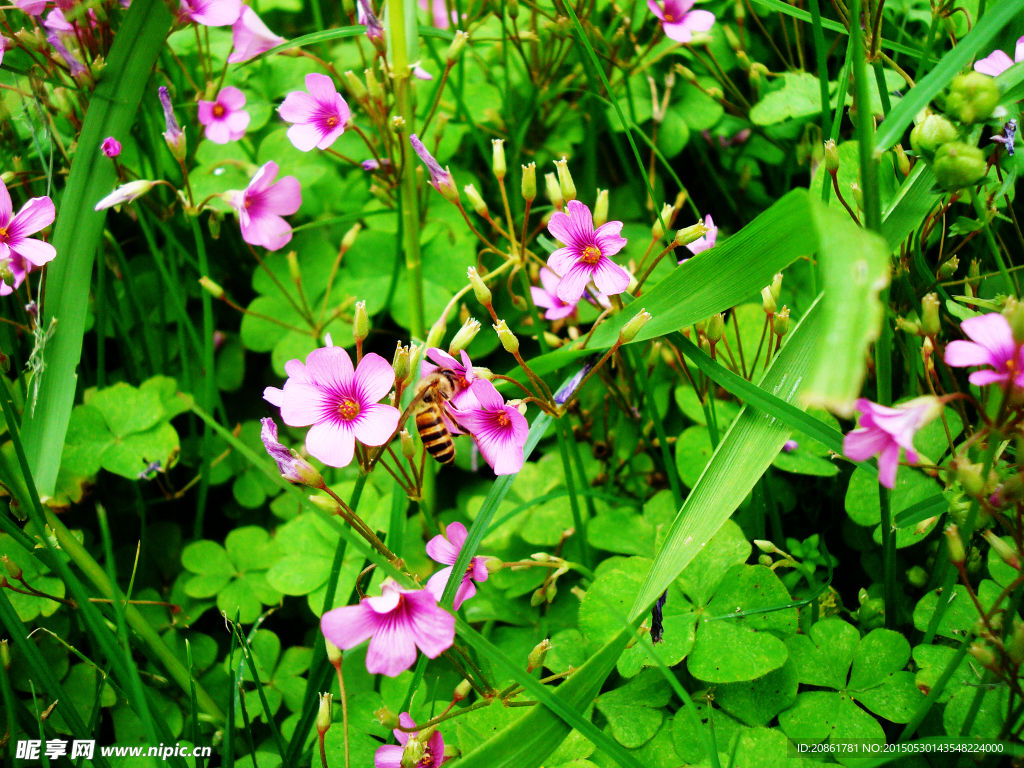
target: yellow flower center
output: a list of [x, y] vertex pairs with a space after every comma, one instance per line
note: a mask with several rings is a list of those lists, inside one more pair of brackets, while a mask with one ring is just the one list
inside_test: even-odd
[[672, 23], [675, 21], [674, 16], [668, 13], [664, 13], [664, 21], [667, 23]]
[[326, 121], [327, 126], [331, 128], [335, 127], [339, 123], [339, 118], [336, 116], [330, 116]]
[[6, 241], [9, 235], [7, 227], [0, 227], [0, 241]]
[[583, 251], [579, 260], [588, 265], [596, 265], [600, 260], [602, 255], [600, 249], [595, 246], [587, 246]]
[[214, 105], [212, 111], [214, 118], [219, 118], [223, 117], [226, 111], [224, 107], [218, 103]]
[[360, 412], [360, 407], [358, 403], [350, 399], [346, 399], [341, 402], [338, 407], [338, 412], [343, 420], [350, 421], [356, 418]]
[[498, 416], [498, 419], [497, 419], [499, 426], [504, 427], [510, 426], [511, 421], [506, 411], [502, 411]]

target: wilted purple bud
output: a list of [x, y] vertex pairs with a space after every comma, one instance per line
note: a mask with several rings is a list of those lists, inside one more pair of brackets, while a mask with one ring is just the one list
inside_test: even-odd
[[138, 473], [137, 479], [142, 480], [146, 480], [150, 479], [150, 475], [159, 472], [161, 469], [161, 463], [158, 459], [149, 463], [145, 469]]
[[319, 472], [305, 460], [300, 457], [293, 451], [282, 445], [277, 438], [277, 424], [270, 418], [262, 418], [261, 438], [268, 453], [275, 461], [282, 476], [287, 480], [316, 488], [324, 488], [324, 482]]
[[380, 163], [375, 159], [372, 158], [362, 161], [361, 166], [366, 171], [374, 171], [380, 169]]
[[108, 137], [102, 142], [101, 147], [103, 154], [109, 158], [117, 157], [122, 152], [122, 144], [113, 137]]
[[383, 45], [384, 37], [384, 29], [378, 18], [376, 17], [368, 0], [359, 0], [361, 8], [360, 18], [360, 22], [365, 24], [367, 37], [376, 46]]
[[572, 396], [576, 389], [593, 366], [593, 361], [588, 361], [583, 365], [581, 369], [554, 394], [554, 399], [555, 403], [560, 405], [566, 403]]
[[1012, 157], [1015, 151], [1015, 136], [1017, 129], [1017, 120], [1011, 119], [1004, 125], [1002, 134], [991, 137], [991, 141], [999, 143], [1003, 145], [1008, 155]]
[[663, 608], [667, 598], [667, 589], [658, 599], [652, 608], [652, 615], [651, 638], [652, 643], [656, 644], [661, 642], [664, 634], [663, 619]]
[[782, 447], [782, 451], [788, 453], [793, 451], [797, 449], [799, 445], [797, 441], [792, 439], [788, 439]]
[[72, 76], [75, 77], [87, 71], [86, 69], [68, 49], [64, 46], [59, 37], [55, 34], [51, 34], [46, 39], [62, 58], [69, 69]]
[[178, 137], [182, 132], [175, 116], [168, 91], [165, 85], [158, 88], [159, 98], [163, 108], [166, 126], [165, 137], [169, 142]]
[[433, 75], [418, 65], [413, 66], [413, 74], [417, 79], [424, 80], [428, 81], [433, 80]]
[[35, 301], [31, 301], [25, 305], [25, 310], [26, 314], [34, 320], [38, 321], [39, 313], [38, 305]]
[[451, 174], [446, 168], [442, 168], [435, 158], [430, 153], [416, 134], [412, 134], [409, 139], [414, 150], [427, 167], [430, 174], [430, 184], [447, 199], [452, 202], [457, 202], [459, 198], [459, 192]]

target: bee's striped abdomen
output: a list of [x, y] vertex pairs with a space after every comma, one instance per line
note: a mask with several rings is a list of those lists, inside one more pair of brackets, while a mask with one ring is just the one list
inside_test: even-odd
[[440, 406], [436, 403], [429, 402], [416, 414], [415, 421], [418, 432], [427, 451], [439, 462], [443, 464], [449, 464], [453, 462], [455, 457], [455, 443], [443, 420]]

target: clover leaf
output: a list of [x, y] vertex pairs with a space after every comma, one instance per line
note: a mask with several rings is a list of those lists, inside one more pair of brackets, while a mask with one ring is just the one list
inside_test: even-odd
[[[256, 669], [271, 715], [276, 714], [283, 701], [290, 711], [301, 711], [307, 681], [302, 675], [308, 670], [312, 659], [312, 649], [300, 646], [290, 646], [281, 653], [281, 640], [271, 630], [259, 629], [249, 643]], [[245, 707], [251, 718], [266, 721], [267, 717], [248, 663], [242, 656], [242, 649], [237, 649], [231, 659], [226, 661], [228, 674], [233, 669], [242, 669], [241, 680], [254, 686], [244, 689]], [[236, 717], [241, 718], [240, 704], [236, 712]]]
[[663, 718], [662, 708], [667, 705], [672, 695], [671, 688], [658, 669], [647, 669], [637, 675], [625, 685], [600, 695], [596, 701], [597, 709], [608, 719], [615, 740], [627, 748], [638, 748], [651, 739], [661, 727]]
[[191, 597], [201, 599], [216, 596], [218, 609], [233, 619], [237, 610], [241, 623], [252, 623], [259, 616], [262, 606], [278, 603], [283, 595], [267, 583], [266, 572], [279, 558], [277, 545], [266, 530], [258, 526], [248, 526], [229, 532], [223, 547], [213, 541], [203, 540], [188, 545], [182, 552], [182, 565], [194, 575], [185, 585], [185, 592]]

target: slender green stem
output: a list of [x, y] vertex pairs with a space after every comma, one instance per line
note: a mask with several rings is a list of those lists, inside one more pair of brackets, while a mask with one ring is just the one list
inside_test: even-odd
[[881, 523], [885, 613], [885, 624], [887, 629], [895, 629], [898, 624], [897, 605], [897, 587], [895, 567], [896, 550], [895, 543], [895, 532], [892, 526], [891, 493], [890, 489], [879, 483], [879, 496], [881, 515]]
[[[212, 296], [206, 291], [201, 291], [203, 319], [203, 359], [204, 379], [203, 406], [210, 414], [214, 410], [216, 395], [216, 377], [214, 351], [214, 326]], [[196, 513], [193, 530], [193, 539], [198, 540], [202, 539], [203, 524], [210, 483], [211, 465], [213, 449], [213, 432], [209, 426], [204, 426], [202, 454], [201, 478], [198, 495]], [[192, 218], [192, 228], [201, 275], [209, 275], [208, 263], [205, 243], [198, 218]]]
[[676, 465], [672, 457], [663, 421], [658, 412], [654, 394], [654, 390], [646, 370], [646, 366], [641, 354], [635, 350], [631, 350], [635, 369], [644, 393], [644, 399], [648, 416], [652, 420], [655, 432], [658, 438], [660, 450], [676, 508], [680, 508], [683, 502], [681, 485]]
[[1013, 292], [1014, 296], [1019, 296], [1019, 290], [1017, 284], [1011, 278], [1001, 251], [995, 239], [986, 210], [974, 186], [970, 186], [969, 191], [971, 200], [978, 217], [982, 224], [986, 241], [999, 269], [1001, 275], [1006, 283], [1007, 289]]
[[[878, 164], [874, 149], [874, 125], [871, 110], [867, 69], [866, 51], [863, 41], [863, 32], [858, 22], [852, 21], [850, 27], [851, 52], [853, 59], [855, 105], [858, 117], [857, 124], [857, 136], [860, 149], [860, 183], [864, 200], [866, 228], [876, 232], [881, 230], [881, 205], [878, 181]], [[851, 0], [851, 20], [859, 20], [861, 15], [861, 0]]]

